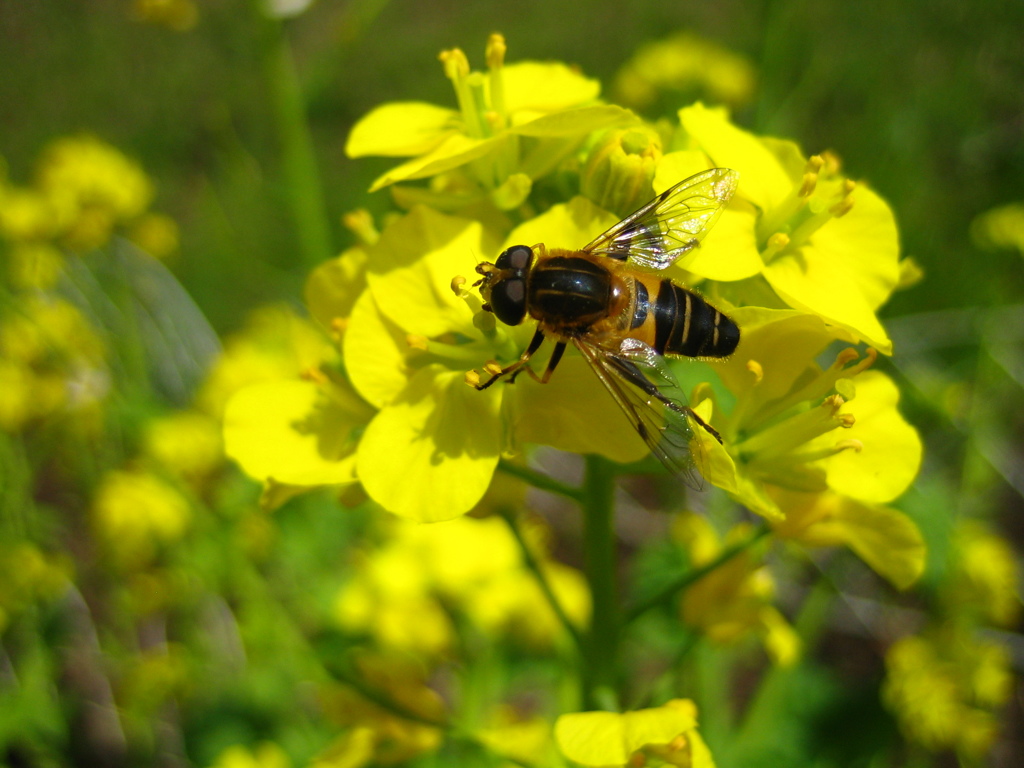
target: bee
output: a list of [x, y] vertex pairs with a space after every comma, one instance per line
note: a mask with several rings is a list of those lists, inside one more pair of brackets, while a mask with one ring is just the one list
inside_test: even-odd
[[[699, 246], [735, 192], [739, 173], [725, 168], [712, 168], [679, 182], [578, 250], [519, 245], [503, 250], [494, 263], [482, 262], [476, 266], [484, 309], [508, 326], [518, 326], [529, 317], [538, 323], [532, 340], [518, 359], [474, 386], [482, 391], [505, 377], [511, 383], [524, 370], [539, 383], [547, 383], [570, 343], [576, 347], [655, 456], [692, 487], [701, 490], [704, 459], [693, 431], [702, 428], [722, 443], [720, 435], [693, 411], [666, 363], [664, 357], [725, 358], [736, 349], [741, 334], [737, 325], [697, 293], [657, 274]], [[548, 337], [556, 343], [543, 374], [538, 376], [529, 363]]]

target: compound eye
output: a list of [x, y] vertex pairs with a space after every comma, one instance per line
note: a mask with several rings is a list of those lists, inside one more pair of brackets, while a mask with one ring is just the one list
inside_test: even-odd
[[507, 249], [500, 255], [496, 261], [495, 266], [500, 269], [524, 270], [528, 268], [533, 258], [533, 254], [532, 249], [524, 245], [516, 245]]
[[526, 279], [518, 278], [507, 278], [500, 281], [492, 287], [489, 303], [496, 317], [504, 324], [514, 326], [519, 324], [524, 320], [526, 313]]

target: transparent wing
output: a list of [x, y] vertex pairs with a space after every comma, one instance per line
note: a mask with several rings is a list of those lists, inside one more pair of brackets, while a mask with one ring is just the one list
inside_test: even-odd
[[664, 269], [698, 246], [716, 221], [736, 190], [739, 176], [738, 172], [725, 168], [712, 168], [681, 181], [608, 230], [581, 250], [633, 263], [648, 269], [657, 270]]
[[593, 370], [655, 456], [671, 471], [680, 475], [687, 484], [696, 490], [704, 490], [703, 472], [706, 460], [700, 441], [695, 439], [694, 430], [703, 428], [697, 422], [675, 378], [660, 355], [648, 345], [633, 339], [626, 339], [617, 351], [613, 352], [578, 338], [575, 343]]

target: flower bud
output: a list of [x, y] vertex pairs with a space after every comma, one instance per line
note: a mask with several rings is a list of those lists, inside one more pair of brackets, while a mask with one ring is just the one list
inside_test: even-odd
[[658, 162], [662, 156], [661, 139], [655, 131], [647, 127], [639, 126], [634, 128], [610, 130], [590, 153], [581, 176], [581, 193], [604, 209], [621, 216], [629, 214], [654, 197], [652, 183]]

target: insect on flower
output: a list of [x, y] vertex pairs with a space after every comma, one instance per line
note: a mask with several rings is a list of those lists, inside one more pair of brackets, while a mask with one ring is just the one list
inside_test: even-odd
[[[737, 187], [738, 172], [715, 167], [679, 182], [578, 250], [516, 245], [502, 252], [494, 263], [482, 262], [476, 266], [484, 308], [510, 327], [521, 324], [528, 316], [537, 321], [536, 333], [519, 359], [474, 386], [481, 391], [506, 376], [511, 384], [524, 369], [538, 382], [547, 383], [570, 342], [578, 349], [647, 445], [667, 468], [680, 474], [691, 487], [702, 489], [703, 454], [694, 438], [694, 423], [722, 442], [719, 434], [690, 408], [663, 355], [721, 359], [733, 353], [741, 336], [737, 325], [698, 294], [650, 271], [663, 270], [697, 247], [715, 223]], [[556, 343], [544, 373], [538, 376], [528, 364], [547, 336]]]

